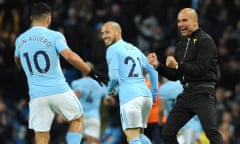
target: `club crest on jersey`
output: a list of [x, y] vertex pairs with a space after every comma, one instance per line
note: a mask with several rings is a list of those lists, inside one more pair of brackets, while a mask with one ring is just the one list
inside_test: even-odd
[[62, 41], [61, 39], [62, 43], [66, 45], [67, 44], [66, 39], [62, 39]]

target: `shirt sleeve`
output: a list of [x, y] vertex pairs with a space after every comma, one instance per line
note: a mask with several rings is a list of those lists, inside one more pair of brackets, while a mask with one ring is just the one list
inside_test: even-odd
[[75, 80], [71, 82], [71, 88], [74, 90], [78, 90], [79, 86], [78, 82], [79, 81]]
[[106, 85], [104, 85], [101, 87], [102, 91], [102, 98], [106, 98], [108, 93], [107, 90], [107, 89]]
[[69, 48], [69, 47], [66, 40], [64, 35], [62, 33], [58, 32], [57, 33], [55, 38], [57, 38], [55, 40], [56, 44], [56, 48], [58, 52], [59, 53], [63, 50], [67, 48]]
[[115, 89], [118, 84], [119, 81], [118, 66], [119, 65], [117, 55], [116, 50], [112, 49], [113, 48], [108, 48], [107, 52], [107, 56], [108, 72], [109, 80], [107, 90], [108, 90], [108, 94], [110, 94], [114, 93]]
[[178, 95], [182, 93], [183, 92], [183, 88], [179, 80], [177, 81], [169, 81], [160, 86], [160, 95], [162, 99], [176, 99]]
[[150, 64], [149, 64], [147, 59], [145, 55], [143, 53], [141, 57], [143, 65], [143, 68], [148, 72], [151, 85], [151, 92], [154, 100], [157, 96], [158, 94], [158, 74], [154, 67]]

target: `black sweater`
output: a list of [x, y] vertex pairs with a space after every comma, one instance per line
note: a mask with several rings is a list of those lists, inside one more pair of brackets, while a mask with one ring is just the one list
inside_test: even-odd
[[215, 43], [211, 37], [201, 29], [198, 29], [198, 30], [194, 32], [187, 38], [183, 38], [178, 42], [176, 46], [175, 57], [179, 65], [179, 67], [176, 71], [176, 69], [168, 68], [164, 65], [160, 64], [157, 69], [159, 73], [160, 74], [164, 76], [170, 80], [179, 80], [183, 83], [190, 82], [216, 82], [218, 78], [218, 54]]

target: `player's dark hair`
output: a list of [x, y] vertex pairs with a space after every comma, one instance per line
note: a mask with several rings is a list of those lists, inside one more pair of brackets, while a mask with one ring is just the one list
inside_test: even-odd
[[43, 2], [41, 2], [34, 4], [31, 8], [31, 15], [33, 19], [36, 18], [40, 17], [44, 14], [51, 13], [51, 8], [48, 4]]

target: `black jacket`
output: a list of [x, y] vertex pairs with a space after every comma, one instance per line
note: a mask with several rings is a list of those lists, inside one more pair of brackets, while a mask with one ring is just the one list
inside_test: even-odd
[[[216, 82], [218, 78], [218, 54], [215, 43], [211, 37], [201, 29], [198, 29], [198, 30], [192, 33], [190, 37], [186, 38], [182, 38], [176, 45], [175, 58], [177, 61], [179, 66], [177, 70], [175, 69], [168, 68], [164, 65], [162, 64], [161, 63], [157, 69], [160, 74], [164, 76], [170, 80], [179, 80], [183, 83], [190, 82]], [[188, 41], [189, 38], [189, 43]]]

